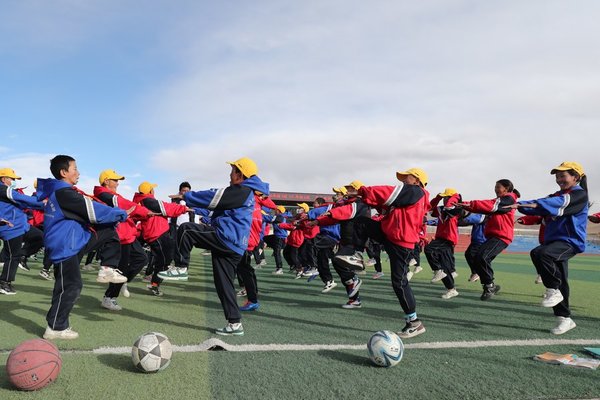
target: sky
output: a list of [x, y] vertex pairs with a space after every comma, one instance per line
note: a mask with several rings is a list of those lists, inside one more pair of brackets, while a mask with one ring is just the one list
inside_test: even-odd
[[495, 181], [509, 178], [525, 199], [541, 198], [559, 189], [549, 171], [563, 161], [579, 161], [587, 173], [593, 211], [600, 211], [600, 78], [600, 1], [509, 0], [503, 1], [424, 0], [358, 1], [352, 0], [258, 1], [58, 0], [0, 0], [0, 168], [11, 167], [24, 179], [19, 182], [29, 194], [35, 177], [49, 177], [49, 160], [59, 153], [74, 156], [81, 174], [78, 187], [90, 193], [103, 169], [113, 169], [126, 177], [118, 191], [130, 198], [141, 181], [157, 182], [156, 197], [166, 200], [185, 179], [196, 190], [228, 186], [230, 168], [225, 162], [248, 156], [257, 162], [260, 176], [275, 191], [330, 193], [332, 188], [359, 179], [367, 185], [395, 185], [395, 172], [418, 166], [429, 174], [428, 190], [434, 195], [447, 187], [457, 188], [465, 200], [493, 198]]

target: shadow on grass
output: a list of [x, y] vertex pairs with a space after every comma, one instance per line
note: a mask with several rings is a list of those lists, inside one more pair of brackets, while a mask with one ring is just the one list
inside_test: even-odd
[[358, 366], [373, 366], [367, 356], [360, 356], [342, 351], [336, 350], [337, 351], [329, 350], [321, 350], [317, 352], [321, 356], [333, 360], [339, 361], [350, 364]]
[[97, 357], [100, 362], [105, 365], [109, 367], [117, 370], [129, 372], [134, 373], [138, 373], [142, 374], [143, 372], [136, 369], [132, 361], [130, 354], [102, 354]]

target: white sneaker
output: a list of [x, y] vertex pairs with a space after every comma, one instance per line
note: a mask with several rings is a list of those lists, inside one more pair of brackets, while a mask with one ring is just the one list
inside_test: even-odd
[[454, 288], [447, 290], [447, 292], [441, 295], [441, 298], [445, 299], [449, 299], [455, 297], [459, 295], [459, 292]]
[[98, 272], [98, 277], [97, 275], [96, 281], [100, 283], [127, 283], [127, 278], [119, 270], [109, 267], [102, 266]]
[[283, 269], [281, 268], [276, 269], [274, 272], [271, 273], [274, 275], [282, 275], [283, 273]]
[[329, 281], [325, 284], [323, 290], [320, 292], [323, 293], [327, 293], [337, 286], [337, 284], [335, 281], [331, 280], [332, 281]]
[[556, 327], [551, 329], [550, 332], [556, 335], [560, 335], [565, 333], [570, 330], [576, 327], [575, 323], [571, 318], [567, 317], [559, 317], [561, 316], [557, 317], [557, 325]]
[[124, 297], [128, 298], [130, 297], [130, 293], [127, 286], [127, 283], [124, 283], [120, 290], [120, 295], [121, 293]]
[[43, 338], [48, 340], [55, 339], [66, 339], [68, 340], [73, 339], [77, 339], [80, 335], [75, 331], [73, 331], [70, 327], [66, 329], [61, 331], [57, 330], [54, 330], [49, 327], [47, 327], [43, 335]]
[[52, 274], [51, 274], [49, 270], [42, 269], [39, 273], [39, 276], [46, 280], [52, 281], [54, 278]]
[[432, 284], [433, 283], [440, 281], [446, 277], [447, 275], [444, 271], [440, 270], [436, 270], [431, 280]]
[[365, 266], [363, 260], [362, 253], [356, 251], [354, 255], [339, 255], [335, 256], [335, 258], [345, 263], [350, 269], [355, 270], [364, 270]]
[[[423, 269], [420, 265], [416, 265], [414, 269], [413, 273], [416, 274], [420, 273]], [[409, 265], [410, 267], [410, 264]]]
[[544, 307], [553, 307], [562, 302], [564, 298], [559, 289], [557, 289], [547, 288], [545, 294], [544, 298], [542, 301], [541, 305]]
[[478, 274], [471, 274], [468, 280], [468, 282], [475, 282], [479, 280], [480, 279]]
[[453, 278], [454, 278], [458, 277], [458, 273], [455, 271], [454, 270], [451, 274]]
[[412, 258], [409, 262], [409, 266], [413, 266], [417, 265], [417, 263], [416, 259]]
[[412, 278], [414, 274], [412, 271], [408, 271], [407, 274], [407, 281], [410, 281]]
[[102, 307], [112, 311], [118, 311], [122, 310], [122, 306], [118, 305], [115, 298], [105, 297], [104, 297], [101, 304]]
[[370, 258], [364, 262], [365, 267], [371, 267], [376, 265], [376, 260], [372, 258]]
[[543, 282], [541, 276], [542, 275], [537, 275], [537, 276], [534, 282], [536, 283], [534, 284], [542, 284]]
[[319, 275], [319, 270], [318, 272], [317, 268], [312, 268], [308, 270], [304, 272], [303, 271], [303, 276], [306, 277], [310, 277], [314, 275]]
[[81, 269], [85, 271], [95, 271], [95, 267], [91, 264], [87, 264], [85, 265], [84, 265]]

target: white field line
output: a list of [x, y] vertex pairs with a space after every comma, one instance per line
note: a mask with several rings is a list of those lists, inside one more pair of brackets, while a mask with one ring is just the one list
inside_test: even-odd
[[[229, 344], [215, 338], [211, 338], [197, 345], [173, 346], [173, 351], [185, 353], [202, 352], [212, 350], [222, 350], [239, 352], [296, 351], [342, 350], [366, 350], [366, 344], [353, 345], [349, 344], [245, 344], [237, 345]], [[429, 349], [462, 348], [505, 347], [539, 346], [572, 345], [584, 346], [588, 345], [600, 345], [600, 339], [533, 339], [529, 340], [503, 340], [481, 341], [427, 342], [408, 344], [404, 344], [405, 349]], [[125, 354], [131, 352], [131, 347], [103, 347], [88, 351], [71, 351], [71, 353], [83, 354], [87, 353], [100, 354]], [[68, 350], [62, 353], [69, 353]]]

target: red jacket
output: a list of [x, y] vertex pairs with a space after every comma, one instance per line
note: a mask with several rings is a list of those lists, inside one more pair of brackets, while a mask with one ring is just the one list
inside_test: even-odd
[[143, 239], [148, 243], [152, 243], [165, 233], [169, 231], [169, 223], [167, 218], [175, 218], [187, 212], [187, 207], [176, 203], [166, 202], [160, 201], [154, 198], [153, 194], [147, 194], [135, 193], [133, 201], [142, 205], [151, 211], [161, 213], [158, 215], [149, 217], [140, 221], [140, 225]]
[[381, 220], [381, 227], [388, 240], [394, 244], [400, 246], [410, 249], [414, 249], [416, 243], [420, 242], [419, 232], [423, 224], [423, 219], [429, 208], [429, 193], [422, 187], [415, 185], [407, 185], [402, 183], [397, 186], [373, 186], [369, 187], [363, 186], [358, 191], [364, 203], [380, 210], [383, 216]]
[[[445, 197], [437, 196], [430, 202], [431, 211], [431, 215], [438, 218], [438, 222], [435, 235], [435, 239], [442, 239], [451, 241], [455, 246], [458, 242], [459, 235], [458, 230], [458, 215], [460, 210], [454, 207], [455, 204], [460, 201], [460, 194], [456, 194], [450, 197]], [[443, 200], [442, 205], [438, 205], [441, 200]], [[458, 212], [453, 212], [455, 210]]]
[[120, 243], [124, 245], [132, 243], [135, 241], [139, 233], [135, 221], [140, 220], [144, 220], [148, 218], [149, 210], [142, 206], [127, 199], [105, 187], [101, 186], [94, 186], [94, 197], [111, 207], [116, 207], [126, 211], [134, 207], [136, 208], [131, 212], [126, 220], [118, 224], [116, 230], [120, 240]]
[[[296, 248], [299, 248], [303, 244], [305, 239], [304, 234], [302, 229], [298, 226], [293, 223], [289, 223], [280, 223], [279, 226], [282, 230], [283, 229], [291, 231], [287, 238], [286, 244]], [[298, 214], [294, 219], [294, 221], [298, 221]]]
[[542, 244], [544, 243], [545, 219], [541, 216], [535, 215], [525, 215], [517, 219], [517, 222], [523, 225], [540, 225], [538, 236], [539, 243]]
[[255, 194], [255, 203], [253, 212], [252, 216], [252, 220], [248, 242], [247, 251], [253, 251], [260, 242], [261, 237], [261, 233], [263, 229], [262, 223], [263, 219], [262, 208], [264, 207], [274, 209], [278, 206], [269, 198], [263, 198]]
[[503, 206], [515, 204], [517, 199], [517, 195], [511, 192], [503, 196], [494, 199], [486, 200], [476, 200], [468, 202], [464, 208], [469, 211], [477, 213], [489, 215], [487, 222], [485, 226], [484, 234], [486, 238], [496, 237], [507, 244], [511, 243], [514, 237], [514, 219], [515, 209], [504, 209]]

